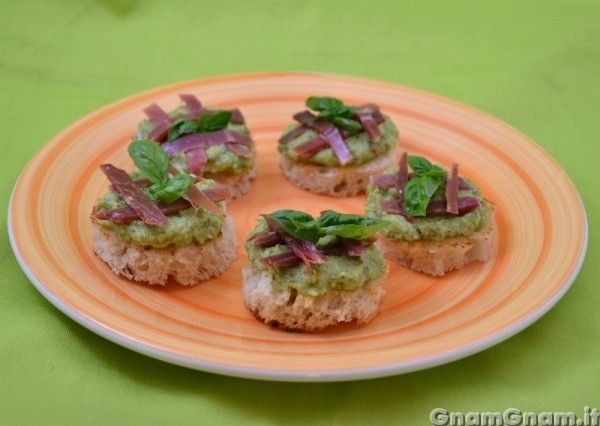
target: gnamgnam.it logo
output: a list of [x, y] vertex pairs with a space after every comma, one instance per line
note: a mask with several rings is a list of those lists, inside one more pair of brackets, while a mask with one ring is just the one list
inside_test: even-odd
[[515, 408], [509, 408], [501, 412], [450, 412], [443, 408], [435, 408], [430, 412], [429, 419], [433, 425], [438, 426], [600, 426], [600, 412], [598, 409], [585, 406], [583, 410], [583, 415], [580, 419], [574, 412], [525, 412]]

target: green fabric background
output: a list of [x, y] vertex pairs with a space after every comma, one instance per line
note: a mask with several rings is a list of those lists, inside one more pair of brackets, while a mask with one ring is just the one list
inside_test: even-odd
[[[600, 1], [359, 1], [277, 0], [221, 1], [95, 0], [14, 1], [0, 0], [0, 126], [2, 138], [0, 169], [0, 424], [29, 424], [367, 424], [427, 425], [430, 410], [440, 406], [452, 411], [501, 411], [511, 406], [530, 411], [571, 411], [582, 414], [584, 405], [600, 407], [600, 289], [597, 175], [600, 97]], [[590, 228], [587, 258], [572, 288], [556, 307], [529, 328], [505, 342], [469, 358], [429, 370], [387, 378], [354, 382], [311, 384], [276, 383], [230, 378], [181, 368], [140, 355], [101, 338], [67, 318], [41, 296], [19, 268], [8, 242], [6, 215], [10, 193], [21, 169], [44, 143], [70, 123], [104, 105], [140, 91], [183, 80], [223, 74], [276, 70], [318, 71], [353, 75], [403, 84], [438, 93], [471, 105], [502, 119], [531, 137], [561, 164], [577, 186], [586, 207]]]

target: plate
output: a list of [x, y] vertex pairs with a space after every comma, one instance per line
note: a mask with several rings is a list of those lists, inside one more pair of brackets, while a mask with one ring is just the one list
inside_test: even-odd
[[[45, 145], [26, 166], [14, 188], [9, 209], [9, 232], [15, 255], [29, 279], [45, 298], [78, 323], [113, 342], [152, 357], [199, 370], [239, 377], [294, 381], [333, 381], [380, 377], [422, 369], [459, 359], [501, 342], [534, 322], [552, 307], [568, 289], [582, 265], [587, 243], [587, 223], [581, 199], [569, 178], [543, 150], [519, 132], [495, 118], [451, 100], [398, 85], [345, 76], [304, 73], [267, 73], [227, 76], [184, 82], [141, 93], [110, 105], [74, 123]], [[247, 259], [242, 245], [258, 214], [284, 208], [304, 209], [314, 214], [326, 208], [355, 213], [363, 212], [364, 198], [335, 199], [309, 194], [286, 183], [278, 168], [277, 137], [310, 95], [332, 95], [352, 104], [377, 102], [399, 127], [401, 149], [447, 166], [459, 161], [462, 175], [471, 177], [497, 206], [495, 254], [490, 262], [473, 264], [440, 278], [431, 278], [393, 265], [385, 287], [388, 294], [375, 319], [365, 326], [344, 325], [316, 334], [291, 333], [270, 328], [254, 319], [241, 298], [241, 270]], [[230, 204], [239, 244], [236, 261], [222, 276], [190, 288], [172, 285], [157, 289], [116, 277], [93, 253], [89, 215], [95, 202], [109, 185], [97, 166], [106, 161], [127, 169], [132, 167], [125, 150], [138, 122], [144, 117], [141, 109], [154, 101], [167, 109], [176, 107], [179, 93], [195, 93], [205, 105], [242, 109], [257, 144], [259, 174], [250, 193]]]

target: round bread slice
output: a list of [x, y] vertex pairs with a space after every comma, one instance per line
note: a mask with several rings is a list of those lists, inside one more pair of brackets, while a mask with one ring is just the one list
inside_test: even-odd
[[236, 257], [237, 242], [232, 219], [227, 215], [219, 236], [202, 244], [192, 244], [180, 247], [174, 246], [169, 246], [165, 248], [154, 248], [137, 245], [121, 241], [110, 231], [93, 224], [93, 233], [94, 251], [102, 260], [108, 264], [115, 273], [137, 281], [142, 281], [152, 285], [165, 285], [170, 277], [182, 285], [193, 285], [219, 275], [225, 271]]
[[285, 177], [295, 186], [313, 193], [326, 195], [339, 198], [354, 196], [366, 191], [370, 175], [381, 174], [386, 170], [397, 166], [397, 148], [393, 147], [389, 152], [366, 163], [358, 166], [347, 166], [333, 167], [292, 161], [284, 155], [280, 155], [280, 167]]
[[350, 322], [355, 321], [359, 324], [368, 322], [374, 317], [385, 294], [382, 284], [387, 275], [388, 271], [376, 280], [354, 291], [334, 290], [320, 296], [310, 296], [299, 293], [294, 289], [278, 290], [272, 287], [272, 275], [267, 272], [259, 270], [250, 264], [242, 270], [243, 280], [242, 292], [245, 303], [255, 317], [269, 325], [283, 328], [289, 331], [317, 332], [328, 326], [344, 322]]
[[458, 237], [448, 238], [441, 241], [425, 240], [411, 241], [411, 242], [393, 239], [380, 235], [375, 243], [387, 259], [417, 272], [422, 272], [434, 276], [442, 276], [447, 272], [461, 268], [474, 261], [480, 261], [484, 262], [490, 259], [493, 253], [494, 245], [494, 233], [493, 220], [489, 225], [483, 229], [467, 237]]
[[215, 173], [213, 174], [207, 173], [202, 177], [213, 179], [220, 184], [229, 188], [232, 199], [238, 198], [250, 191], [251, 187], [251, 181], [257, 177], [257, 172], [256, 163], [250, 168], [240, 173]]

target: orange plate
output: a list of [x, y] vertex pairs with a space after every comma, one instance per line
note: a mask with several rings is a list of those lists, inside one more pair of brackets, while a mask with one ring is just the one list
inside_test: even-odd
[[[72, 319], [109, 340], [155, 358], [196, 369], [233, 376], [292, 381], [329, 381], [380, 377], [426, 368], [461, 358], [501, 342], [534, 322], [556, 303], [572, 283], [582, 263], [587, 245], [587, 223], [584, 209], [575, 187], [557, 164], [538, 146], [504, 123], [470, 107], [430, 94], [392, 84], [343, 76], [306, 73], [273, 73], [228, 76], [191, 81], [152, 90], [114, 103], [76, 122], [50, 141], [26, 166], [14, 189], [9, 210], [9, 230], [14, 251], [25, 273], [43, 296]], [[314, 214], [326, 208], [355, 213], [363, 212], [364, 197], [337, 199], [313, 195], [290, 186], [278, 170], [277, 139], [293, 113], [303, 109], [305, 99], [311, 95], [336, 96], [351, 104], [377, 102], [399, 127], [401, 149], [445, 165], [460, 161], [461, 173], [474, 179], [497, 206], [497, 243], [492, 261], [475, 264], [437, 279], [394, 266], [386, 283], [387, 296], [375, 320], [364, 326], [344, 325], [316, 334], [290, 333], [270, 328], [255, 320], [243, 304], [241, 293], [241, 270], [247, 261], [242, 242], [260, 213], [286, 208], [306, 210]], [[97, 166], [106, 161], [131, 170], [132, 166], [125, 149], [142, 115], [142, 108], [154, 101], [168, 110], [178, 104], [177, 93], [195, 93], [206, 105], [241, 108], [257, 143], [259, 175], [250, 193], [230, 205], [239, 241], [238, 258], [223, 276], [190, 288], [170, 284], [164, 288], [151, 287], [118, 278], [93, 254], [89, 218], [93, 204], [109, 185]]]

